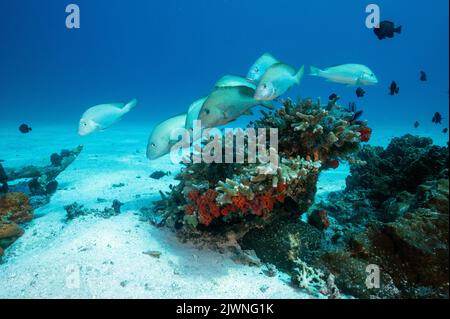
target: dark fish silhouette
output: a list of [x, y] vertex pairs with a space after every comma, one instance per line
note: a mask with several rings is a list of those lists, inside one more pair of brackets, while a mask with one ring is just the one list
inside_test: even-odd
[[337, 98], [338, 96], [334, 93], [333, 93], [329, 96], [329, 100], [333, 100]]
[[378, 28], [374, 28], [374, 32], [376, 36], [377, 36], [379, 40], [382, 40], [386, 38], [393, 38], [395, 33], [401, 34], [402, 28], [402, 26], [396, 27], [395, 26], [393, 22], [385, 20], [385, 21], [380, 22], [379, 26]]
[[432, 123], [438, 124], [442, 124], [442, 115], [438, 112], [436, 112], [433, 117], [432, 119]]
[[420, 81], [425, 81], [423, 82], [427, 81], [427, 75], [424, 71], [420, 71]]
[[442, 132], [445, 134], [448, 133], [448, 128], [444, 128]]
[[417, 120], [414, 124], [414, 128], [418, 128], [420, 125], [420, 124]]
[[359, 121], [359, 120], [363, 113], [362, 109], [358, 111], [355, 103], [354, 102], [350, 102], [352, 103], [349, 103], [349, 107], [347, 109], [348, 112], [353, 113], [352, 116], [349, 121], [351, 124], [355, 124], [357, 125], [362, 123], [362, 121]]
[[26, 124], [23, 124], [19, 126], [19, 131], [24, 134], [28, 133], [33, 130], [32, 129], [31, 127], [30, 127]]
[[392, 81], [391, 85], [390, 86], [390, 95], [392, 95], [392, 96], [399, 93], [399, 89], [400, 89], [395, 81]]
[[356, 89], [356, 95], [358, 98], [363, 97], [364, 97], [365, 93], [366, 93], [365, 90], [359, 87], [359, 88]]

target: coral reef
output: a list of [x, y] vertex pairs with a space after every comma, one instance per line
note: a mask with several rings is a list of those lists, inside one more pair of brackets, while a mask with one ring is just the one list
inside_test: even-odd
[[[448, 174], [449, 153], [447, 147], [434, 146], [430, 139], [407, 135], [400, 138], [394, 138], [386, 149], [368, 146], [364, 147], [357, 155], [360, 161], [351, 165], [351, 174], [347, 179], [347, 186], [344, 192], [331, 194], [328, 202], [319, 203], [315, 209], [326, 209], [336, 222], [331, 246], [317, 259], [316, 264], [335, 275], [338, 286], [347, 293], [364, 298], [382, 297], [421, 298], [448, 298], [448, 284], [449, 189]], [[382, 270], [381, 289], [367, 289], [363, 281], [366, 276], [365, 268], [369, 264], [377, 264]]]
[[[63, 150], [58, 154], [52, 154], [50, 158], [51, 165], [40, 167], [32, 165], [16, 168], [4, 168], [0, 163], [0, 257], [8, 246], [9, 246], [23, 234], [23, 229], [18, 225], [31, 221], [33, 217], [33, 210], [48, 203], [52, 194], [57, 191], [58, 183], [55, 179], [62, 172], [75, 160], [82, 150], [83, 146], [79, 146], [72, 150]], [[17, 179], [18, 183], [14, 183]]]
[[75, 202], [69, 205], [64, 206], [66, 213], [66, 220], [72, 220], [82, 216], [86, 216], [91, 215], [107, 219], [108, 218], [119, 215], [121, 212], [121, 207], [124, 204], [117, 200], [114, 200], [111, 207], [106, 207], [102, 210], [85, 208], [84, 205], [81, 205]]
[[[300, 100], [296, 103], [289, 99], [284, 102], [282, 108], [271, 113], [262, 112], [263, 116], [258, 120], [250, 123], [249, 128], [260, 129], [277, 128], [279, 137], [278, 152], [278, 165], [255, 163], [233, 164], [207, 163], [192, 163], [185, 166], [177, 177], [180, 183], [172, 188], [168, 195], [162, 193], [162, 200], [156, 203], [155, 207], [164, 222], [180, 232], [184, 231], [193, 233], [235, 224], [246, 225], [268, 223], [280, 216], [289, 216], [283, 212], [291, 211], [293, 206], [296, 213], [289, 217], [295, 219], [312, 205], [316, 191], [316, 185], [320, 172], [325, 169], [337, 167], [342, 160], [352, 160], [352, 154], [359, 150], [360, 142], [369, 138], [368, 128], [365, 122], [352, 122], [355, 113], [339, 106], [337, 97], [326, 105], [321, 105], [320, 101]], [[274, 151], [267, 141], [265, 147], [269, 155]], [[244, 157], [248, 156], [248, 148], [244, 148]]]
[[319, 229], [319, 230], [323, 230], [327, 229], [330, 225], [330, 220], [329, 220], [327, 211], [323, 210], [313, 210], [308, 216], [308, 223], [313, 226]]
[[32, 212], [32, 208], [30, 204], [29, 199], [27, 195], [23, 193], [8, 193], [0, 196], [0, 218], [5, 219], [18, 223], [22, 223], [30, 221], [33, 217]]
[[4, 193], [8, 192], [8, 185], [7, 183], [8, 179], [5, 171], [1, 163], [0, 164], [0, 193]]
[[[360, 298], [448, 298], [448, 257], [449, 213], [448, 148], [433, 145], [431, 139], [408, 136], [393, 139], [387, 149], [366, 146], [351, 160], [351, 174], [347, 179], [347, 186], [344, 191], [330, 194], [328, 201], [314, 204], [308, 211], [308, 222], [285, 220], [248, 231], [239, 242], [244, 249], [253, 249], [263, 262], [272, 264], [291, 275], [294, 283], [300, 287], [312, 287], [334, 298], [341, 293]], [[370, 289], [366, 284], [368, 265], [377, 265], [380, 270], [380, 288]]]
[[21, 193], [7, 193], [0, 196], [0, 256], [2, 255], [4, 250], [9, 246], [23, 234], [23, 231], [18, 224], [29, 222], [33, 217], [33, 210], [29, 202], [28, 195]]
[[26, 193], [31, 197], [36, 197], [38, 196], [47, 197], [46, 201], [41, 198], [38, 202], [42, 205], [48, 202], [49, 198], [57, 189], [58, 183], [57, 185], [56, 177], [68, 167], [77, 157], [81, 152], [83, 148], [81, 145], [72, 150], [63, 150], [58, 154], [51, 154], [50, 159], [51, 165], [39, 167], [32, 165], [15, 168], [4, 168], [5, 173], [8, 182], [24, 179], [29, 180], [26, 182], [21, 181], [14, 185], [9, 184], [9, 191], [13, 192], [17, 191]]

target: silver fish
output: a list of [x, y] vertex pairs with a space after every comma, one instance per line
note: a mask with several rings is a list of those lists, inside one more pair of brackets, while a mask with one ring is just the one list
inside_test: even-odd
[[378, 79], [377, 78], [371, 69], [364, 65], [358, 64], [343, 64], [330, 67], [323, 70], [312, 66], [310, 68], [310, 75], [324, 78], [329, 81], [338, 83], [345, 84], [352, 86], [369, 85], [374, 85], [378, 83]]
[[279, 97], [289, 90], [293, 85], [299, 85], [303, 77], [304, 73], [304, 66], [302, 66], [298, 72], [292, 67], [286, 64], [282, 63], [278, 63], [271, 66], [266, 72], [260, 80], [254, 96], [258, 100], [273, 100]]
[[153, 130], [148, 140], [147, 149], [146, 154], [148, 159], [154, 160], [165, 155], [169, 153], [174, 143], [171, 139], [171, 135], [175, 130], [184, 129], [186, 121], [186, 114], [182, 114], [166, 120], [158, 124]]
[[193, 129], [193, 122], [198, 119], [200, 111], [203, 105], [207, 98], [208, 97], [204, 97], [202, 98], [197, 100], [191, 104], [188, 110], [186, 119], [185, 128], [188, 129]]
[[226, 87], [244, 86], [255, 90], [257, 85], [251, 82], [247, 79], [239, 76], [231, 75], [225, 75], [225, 76], [220, 79], [220, 80], [216, 82], [215, 87], [215, 88]]
[[252, 82], [256, 84], [258, 83], [261, 78], [269, 68], [273, 65], [277, 63], [279, 63], [280, 62], [269, 53], [265, 53], [253, 64], [249, 71], [247, 75], [247, 79]]
[[199, 117], [201, 121], [202, 127], [207, 128], [214, 127], [226, 124], [235, 120], [243, 114], [249, 114], [253, 106], [261, 105], [268, 108], [273, 109], [273, 105], [271, 101], [258, 101], [253, 98], [255, 90], [242, 86], [240, 87], [232, 87], [218, 88], [213, 91], [203, 105], [200, 112]]
[[120, 120], [123, 116], [134, 108], [138, 101], [134, 99], [127, 104], [121, 103], [102, 104], [94, 106], [85, 111], [80, 120], [78, 130], [79, 135], [84, 136], [92, 133], [98, 130], [104, 130], [108, 128]]

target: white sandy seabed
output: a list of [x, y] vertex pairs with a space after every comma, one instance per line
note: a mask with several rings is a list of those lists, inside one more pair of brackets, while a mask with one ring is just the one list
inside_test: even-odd
[[[145, 149], [149, 128], [119, 125], [109, 130], [83, 138], [78, 137], [70, 127], [34, 126], [32, 134], [22, 135], [16, 132], [18, 128], [2, 128], [0, 132], [0, 158], [6, 168], [27, 164], [43, 164], [48, 162], [50, 153], [84, 144], [84, 150], [73, 164], [58, 177], [59, 188], [49, 204], [36, 210], [34, 220], [25, 226], [26, 233], [7, 250], [0, 268], [0, 298], [294, 298], [299, 299], [316, 297], [303, 290], [295, 289], [290, 286], [288, 277], [281, 273], [274, 277], [268, 277], [258, 268], [235, 263], [230, 255], [181, 243], [170, 230], [153, 226], [139, 218], [139, 208], [151, 207], [152, 201], [159, 199], [159, 190], [168, 191], [180, 166], [171, 163], [167, 156], [151, 163], [145, 157]], [[83, 216], [67, 223], [63, 206], [76, 202], [90, 208], [103, 208], [110, 205], [115, 198], [125, 203], [120, 215], [107, 219]], [[318, 199], [324, 199], [329, 192], [344, 189], [348, 167], [342, 165], [339, 169], [323, 173], [318, 186]], [[148, 177], [155, 170], [171, 171], [171, 175], [158, 180]], [[390, 136], [383, 130], [383, 136], [374, 135], [380, 144], [386, 144]], [[142, 252], [159, 251], [163, 254], [158, 259]], [[107, 199], [106, 203], [98, 203], [98, 198]], [[122, 182], [124, 187], [112, 187]]]

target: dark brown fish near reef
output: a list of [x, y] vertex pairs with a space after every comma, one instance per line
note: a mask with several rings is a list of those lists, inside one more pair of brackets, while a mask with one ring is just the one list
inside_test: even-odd
[[330, 101], [336, 99], [338, 96], [334, 93], [332, 93], [329, 97], [329, 99]]
[[350, 102], [348, 108], [347, 107], [347, 112], [352, 113], [352, 115], [350, 119], [349, 118], [349, 122], [355, 125], [359, 125], [364, 124], [362, 123], [364, 122], [359, 120], [363, 113], [363, 111], [361, 110], [357, 110], [356, 104], [354, 102]]
[[366, 93], [365, 90], [360, 87], [356, 89], [356, 95], [358, 98], [363, 97], [364, 97], [365, 93]]
[[32, 129], [31, 127], [30, 127], [26, 124], [21, 124], [19, 127], [19, 131], [24, 134], [28, 133], [33, 130]]
[[427, 76], [425, 72], [424, 71], [420, 71], [420, 81], [424, 81], [423, 82], [427, 81]]
[[420, 125], [420, 124], [417, 120], [414, 124], [414, 128], [418, 128]]
[[399, 93], [399, 89], [400, 89], [395, 81], [392, 81], [391, 85], [390, 86], [390, 95], [392, 95], [392, 96]]
[[432, 119], [432, 123], [438, 124], [442, 124], [442, 119], [443, 119], [441, 114], [438, 112], [436, 112], [433, 117]]
[[402, 26], [396, 27], [395, 26], [393, 22], [385, 20], [385, 21], [380, 22], [379, 26], [378, 28], [374, 28], [374, 32], [376, 36], [377, 36], [379, 40], [382, 40], [386, 38], [392, 38], [394, 37], [394, 33], [401, 34], [402, 28]]

